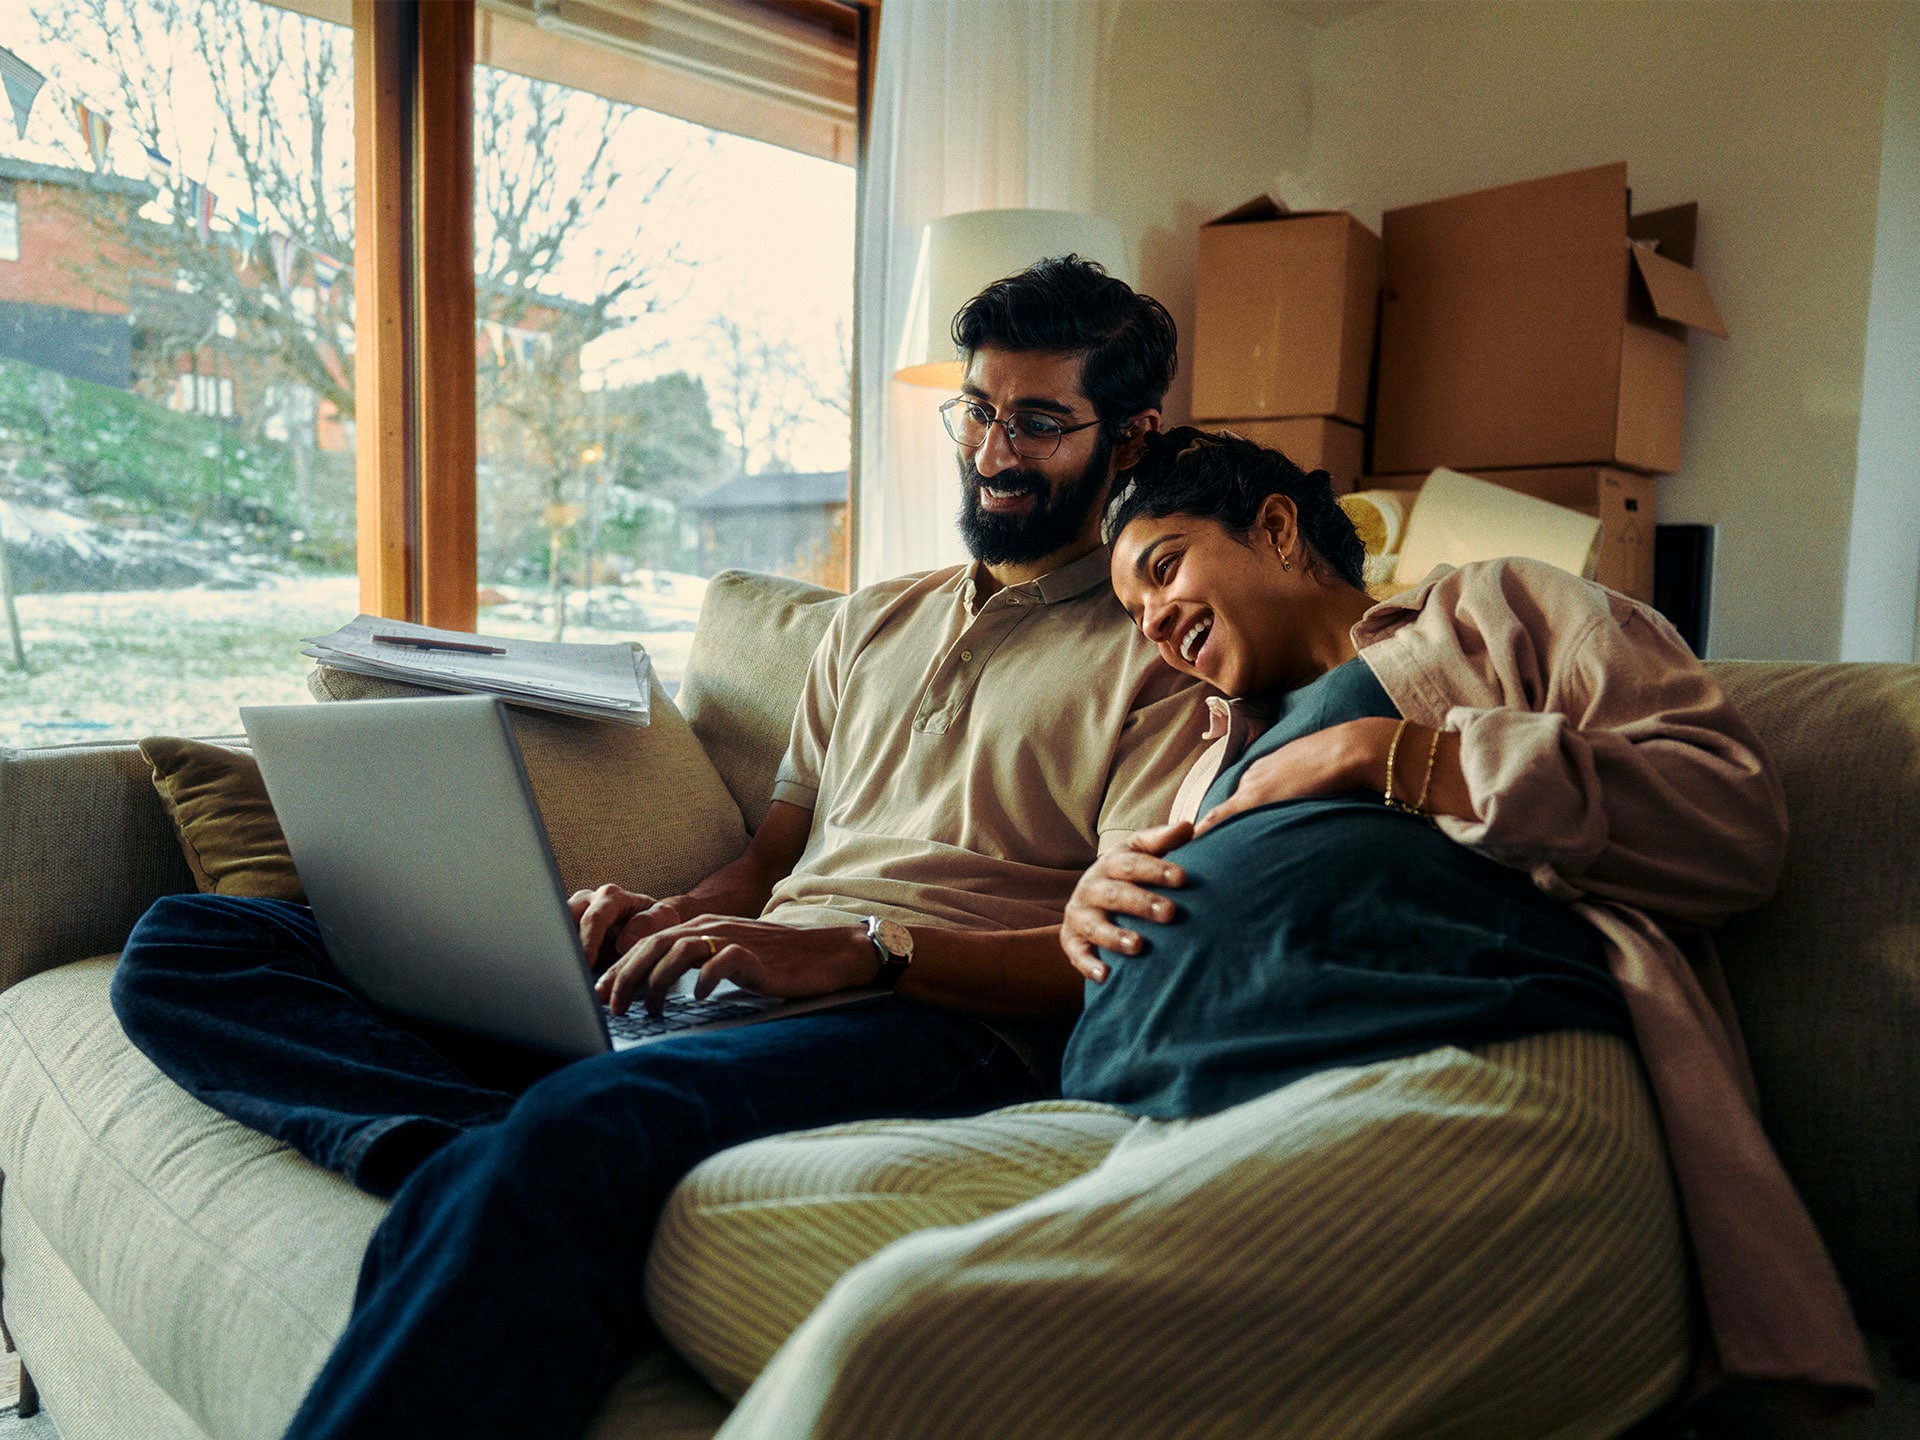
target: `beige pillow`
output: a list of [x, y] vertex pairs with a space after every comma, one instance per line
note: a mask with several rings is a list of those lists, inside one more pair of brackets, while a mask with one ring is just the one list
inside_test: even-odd
[[724, 780], [751, 831], [758, 828], [768, 808], [778, 766], [785, 754], [813, 653], [846, 595], [805, 582], [745, 571], [722, 571], [709, 581], [679, 698], [681, 710]]
[[[683, 716], [654, 679], [650, 693], [650, 724], [636, 727], [509, 706], [509, 712], [563, 882], [569, 891], [609, 882], [654, 895], [679, 894], [743, 852], [747, 839], [740, 812]], [[444, 693], [318, 666], [309, 673], [308, 688], [316, 698], [325, 701], [393, 698]]]
[[271, 806], [257, 763], [250, 755], [228, 747], [175, 737], [155, 736], [140, 740], [137, 746], [153, 770], [153, 781], [201, 893], [304, 901], [304, 894], [287, 843]]

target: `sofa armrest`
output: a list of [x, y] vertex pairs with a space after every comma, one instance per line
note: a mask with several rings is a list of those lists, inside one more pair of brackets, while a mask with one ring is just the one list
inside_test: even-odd
[[40, 971], [90, 956], [117, 951], [140, 914], [160, 895], [194, 890], [193, 880], [155, 789], [147, 762], [132, 743], [0, 751], [0, 991]]

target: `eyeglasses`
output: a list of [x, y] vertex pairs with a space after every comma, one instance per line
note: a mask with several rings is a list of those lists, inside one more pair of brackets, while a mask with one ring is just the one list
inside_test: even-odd
[[945, 428], [956, 443], [970, 450], [976, 450], [985, 445], [994, 425], [1002, 426], [1014, 452], [1023, 458], [1041, 460], [1053, 457], [1064, 437], [1099, 424], [1099, 420], [1064, 426], [1057, 418], [1033, 411], [1016, 411], [1003, 418], [996, 417], [990, 408], [962, 395], [939, 407]]

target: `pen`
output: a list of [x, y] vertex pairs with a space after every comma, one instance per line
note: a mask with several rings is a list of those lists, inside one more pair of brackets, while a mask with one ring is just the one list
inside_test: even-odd
[[505, 647], [476, 643], [445, 640], [427, 637], [386, 634], [376, 634], [371, 637], [375, 643], [413, 647], [417, 649], [495, 655], [507, 654]]

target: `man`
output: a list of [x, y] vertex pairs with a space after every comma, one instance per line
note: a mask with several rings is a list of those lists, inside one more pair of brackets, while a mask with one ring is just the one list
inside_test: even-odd
[[135, 928], [115, 979], [114, 1006], [133, 1041], [197, 1096], [395, 1202], [368, 1245], [351, 1322], [292, 1423], [289, 1437], [575, 1436], [648, 1333], [641, 1280], [655, 1222], [669, 1191], [692, 1165], [723, 1147], [768, 1134], [866, 1117], [973, 1113], [1044, 1093], [1006, 1022], [1071, 1014], [1081, 991], [1056, 938], [1067, 895], [1096, 850], [1162, 818], [1196, 735], [1202, 700], [1194, 685], [1160, 664], [1113, 598], [1097, 530], [1108, 486], [1152, 428], [1174, 365], [1174, 327], [1162, 306], [1071, 256], [994, 284], [960, 311], [953, 333], [968, 362], [964, 392], [943, 414], [959, 448], [963, 529], [974, 565], [880, 583], [849, 597], [817, 651], [770, 810], [744, 854], [684, 895], [657, 899], [608, 886], [573, 897], [587, 955], [606, 964], [597, 989], [615, 1010], [659, 1000], [686, 971], [790, 998], [882, 982], [894, 998], [630, 1049], [566, 1066], [515, 1096], [480, 1084], [427, 1038], [370, 1009], [336, 977], [305, 907], [192, 896], [164, 900]]

